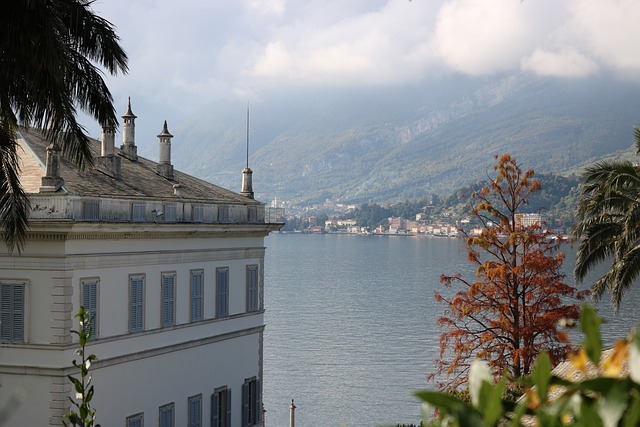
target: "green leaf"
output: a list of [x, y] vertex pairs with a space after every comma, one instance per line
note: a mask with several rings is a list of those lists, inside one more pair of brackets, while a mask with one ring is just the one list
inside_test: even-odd
[[539, 356], [533, 369], [533, 379], [536, 387], [540, 402], [546, 402], [551, 378], [551, 363], [547, 353], [543, 351]]
[[636, 392], [632, 393], [632, 400], [626, 413], [623, 419], [622, 427], [635, 427], [640, 425], [640, 395]]
[[580, 325], [585, 337], [582, 344], [590, 359], [596, 365], [599, 363], [602, 349], [602, 341], [600, 331], [601, 320], [598, 316], [593, 306], [584, 304], [582, 308], [580, 316]]
[[498, 421], [502, 418], [503, 413], [502, 396], [506, 385], [506, 381], [504, 378], [499, 384], [493, 385], [487, 381], [483, 381], [480, 393], [480, 405], [479, 407], [483, 415], [483, 420], [486, 425], [491, 426], [496, 425]]

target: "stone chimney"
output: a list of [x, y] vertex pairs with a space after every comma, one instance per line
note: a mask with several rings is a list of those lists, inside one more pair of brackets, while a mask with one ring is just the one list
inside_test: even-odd
[[38, 192], [55, 192], [61, 188], [64, 183], [63, 179], [60, 175], [60, 149], [55, 143], [51, 143], [47, 148], [46, 165], [46, 170], [45, 175], [41, 179], [41, 185]]
[[137, 160], [137, 148], [135, 145], [135, 119], [138, 117], [132, 113], [130, 98], [129, 97], [127, 112], [122, 116], [123, 120], [123, 143], [120, 148], [120, 154], [129, 159], [135, 161]]
[[246, 166], [242, 173], [242, 187], [241, 194], [251, 199], [254, 199], [254, 193], [252, 187], [252, 170]]
[[157, 137], [159, 138], [159, 162], [157, 166], [157, 172], [161, 175], [168, 179], [173, 180], [173, 167], [171, 164], [171, 140], [173, 135], [168, 132], [166, 119], [165, 119], [162, 131]]
[[115, 156], [115, 127], [103, 127], [102, 134], [101, 155], [96, 160], [96, 169], [101, 172], [116, 179], [121, 179], [120, 166], [121, 161], [120, 157]]

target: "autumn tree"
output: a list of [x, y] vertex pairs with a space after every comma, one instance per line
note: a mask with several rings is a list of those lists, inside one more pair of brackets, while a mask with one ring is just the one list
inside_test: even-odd
[[563, 239], [544, 230], [542, 221], [526, 222], [520, 213], [531, 195], [540, 190], [540, 183], [534, 177], [534, 170], [523, 171], [515, 159], [507, 154], [499, 158], [494, 168], [495, 177], [488, 176], [488, 185], [472, 195], [472, 216], [482, 225], [480, 234], [464, 233], [468, 254], [468, 260], [476, 266], [475, 279], [469, 279], [460, 274], [442, 275], [440, 280], [449, 291], [436, 291], [436, 300], [446, 305], [438, 324], [445, 330], [440, 337], [440, 356], [436, 363], [436, 371], [430, 375], [431, 379], [440, 378], [440, 387], [452, 389], [466, 382], [468, 368], [476, 356], [488, 360], [494, 374], [517, 378], [530, 373], [537, 356], [543, 350], [556, 362], [566, 355], [569, 346], [566, 334], [556, 327], [561, 319], [579, 319], [580, 306], [571, 302], [572, 298], [582, 299], [585, 293], [565, 283], [565, 275], [561, 269], [565, 254], [559, 251]]

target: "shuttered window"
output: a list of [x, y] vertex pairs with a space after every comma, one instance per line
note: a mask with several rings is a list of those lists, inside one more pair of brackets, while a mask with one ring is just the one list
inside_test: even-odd
[[246, 273], [246, 294], [247, 298], [246, 305], [247, 312], [252, 312], [258, 310], [258, 302], [259, 298], [258, 287], [258, 266], [254, 265], [249, 265], [251, 266], [247, 266]]
[[162, 273], [161, 294], [161, 321], [162, 327], [169, 327], [175, 325], [175, 285], [176, 273]]
[[195, 222], [203, 222], [204, 216], [204, 206], [200, 205], [193, 205], [192, 208], [192, 221]]
[[167, 222], [176, 222], [176, 205], [174, 204], [165, 204], [164, 207], [165, 211], [164, 212], [164, 221]]
[[96, 221], [100, 220], [100, 200], [85, 200], [82, 205], [83, 209], [83, 219], [87, 221]]
[[144, 418], [142, 413], [141, 413], [128, 417], [127, 416], [126, 423], [127, 427], [143, 427], [144, 423], [143, 425]]
[[203, 316], [203, 271], [191, 271], [191, 287], [190, 291], [191, 295], [191, 321], [193, 322], [202, 320]]
[[216, 296], [217, 300], [216, 307], [216, 317], [223, 317], [228, 316], [229, 312], [229, 269], [225, 267], [226, 268], [218, 268], [216, 271]]
[[225, 387], [215, 390], [211, 400], [211, 423], [212, 427], [231, 427], [231, 390]]
[[174, 427], [175, 418], [174, 411], [174, 403], [169, 403], [171, 404], [164, 405], [159, 408], [159, 427]]
[[86, 279], [81, 282], [82, 290], [81, 288], [82, 296], [82, 306], [88, 311], [91, 318], [91, 339], [95, 339], [98, 335], [98, 295], [97, 297], [98, 290], [98, 279]]
[[144, 276], [131, 276], [129, 286], [130, 295], [129, 308], [129, 332], [132, 333], [140, 332], [143, 330], [144, 314]]
[[0, 340], [3, 342], [19, 343], [24, 341], [24, 330], [25, 310], [24, 301], [25, 287], [24, 283], [14, 284], [4, 283], [0, 285]]
[[133, 203], [132, 208], [132, 220], [138, 222], [143, 222], [146, 220], [145, 203]]
[[245, 380], [242, 389], [242, 427], [249, 427], [258, 425], [261, 419], [262, 411], [261, 412], [260, 385], [260, 381], [255, 378]]
[[189, 397], [188, 402], [188, 427], [202, 427], [202, 395], [200, 394], [195, 396]]

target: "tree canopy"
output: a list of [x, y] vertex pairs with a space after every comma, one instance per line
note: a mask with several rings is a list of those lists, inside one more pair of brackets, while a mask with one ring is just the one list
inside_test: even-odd
[[[613, 307], [618, 308], [626, 291], [637, 278], [640, 273], [640, 165], [629, 161], [601, 161], [586, 170], [581, 189], [577, 217], [574, 232], [578, 245], [575, 273], [576, 279], [582, 283], [590, 269], [601, 263], [611, 263], [608, 271], [593, 284], [592, 289], [596, 298], [600, 298], [607, 290], [610, 294]], [[634, 128], [636, 153], [640, 155], [640, 128]]]
[[89, 140], [84, 128], [77, 121], [77, 108], [83, 110], [104, 126], [117, 126], [117, 119], [110, 92], [104, 80], [102, 68], [115, 76], [118, 72], [126, 73], [128, 59], [110, 22], [94, 14], [91, 8], [92, 0], [12, 0], [3, 4], [0, 16], [0, 218], [2, 222], [5, 242], [10, 249], [22, 247], [27, 232], [29, 201], [19, 181], [19, 167], [16, 136], [19, 126], [42, 128], [46, 137], [60, 148], [63, 154], [81, 166], [91, 165], [93, 161], [89, 148]]
[[472, 196], [475, 204], [471, 214], [482, 226], [482, 233], [478, 235], [465, 234], [469, 261], [477, 266], [475, 279], [471, 280], [459, 274], [441, 276], [441, 282], [448, 288], [462, 288], [454, 292], [436, 291], [436, 299], [445, 305], [444, 315], [439, 319], [439, 325], [446, 330], [440, 335], [440, 357], [437, 363], [437, 371], [430, 375], [431, 379], [445, 375], [447, 379], [440, 384], [445, 388], [455, 388], [465, 382], [469, 366], [476, 356], [487, 359], [495, 374], [516, 378], [529, 374], [540, 351], [546, 351], [553, 361], [557, 361], [564, 357], [569, 347], [565, 333], [557, 329], [557, 324], [562, 318], [578, 319], [580, 310], [579, 305], [570, 302], [571, 298], [582, 298], [586, 294], [565, 283], [561, 268], [565, 255], [558, 250], [563, 239], [544, 230], [540, 222], [529, 224], [522, 221], [519, 213], [532, 195], [540, 190], [540, 183], [535, 179], [533, 170], [523, 171], [515, 159], [507, 154], [499, 158], [494, 168], [495, 176], [488, 178], [488, 184]]

